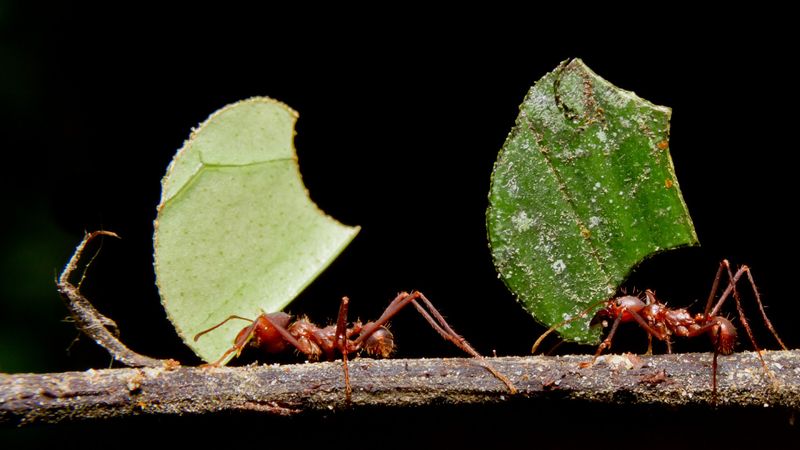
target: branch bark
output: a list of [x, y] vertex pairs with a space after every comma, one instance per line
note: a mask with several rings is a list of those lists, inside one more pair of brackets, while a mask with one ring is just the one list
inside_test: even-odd
[[[719, 358], [717, 399], [712, 397], [711, 354], [678, 354], [651, 356], [605, 355], [590, 367], [581, 367], [591, 356], [384, 360], [356, 359], [350, 365], [352, 400], [347, 402], [341, 362], [306, 364], [208, 368], [180, 367], [176, 361], [154, 359], [129, 350], [107, 329], [116, 325], [97, 311], [69, 280], [87, 243], [96, 236], [116, 234], [101, 231], [87, 234], [59, 278], [58, 288], [79, 329], [109, 351], [119, 362], [136, 368], [97, 370], [48, 374], [0, 374], [0, 423], [23, 424], [149, 415], [209, 414], [221, 411], [256, 411], [274, 415], [306, 414], [346, 408], [379, 407], [407, 407], [437, 404], [487, 404], [507, 402], [533, 402], [553, 399], [625, 404], [645, 404], [670, 406], [713, 405], [736, 407], [780, 407], [800, 411], [800, 351], [764, 352], [769, 373], [762, 368], [755, 352], [747, 352]], [[511, 395], [509, 386], [487, 371], [484, 362], [488, 362], [514, 384], [519, 392]]]
[[[506, 402], [533, 402], [548, 400], [601, 402], [607, 404], [644, 404], [670, 406], [714, 405], [711, 395], [711, 355], [706, 353], [650, 356], [618, 355], [603, 356], [593, 367], [580, 368], [579, 363], [591, 360], [590, 356], [488, 358], [496, 368], [509, 377], [519, 390], [517, 395], [509, 395], [507, 388], [472, 358], [444, 359], [386, 360], [357, 359], [351, 362], [352, 403], [346, 404], [341, 362], [213, 368], [128, 368], [45, 374], [0, 375], [0, 424], [23, 424], [146, 415], [209, 414], [221, 411], [257, 411], [273, 415], [306, 414], [346, 408], [360, 408], [368, 406], [399, 407], [439, 404], [488, 404]], [[720, 358], [718, 398], [716, 404], [721, 407], [777, 407], [800, 410], [800, 351], [765, 352], [765, 360], [774, 374], [774, 380], [764, 372], [754, 352], [746, 352]]]

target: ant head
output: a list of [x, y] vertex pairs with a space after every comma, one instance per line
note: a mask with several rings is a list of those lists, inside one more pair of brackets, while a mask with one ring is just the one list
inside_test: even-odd
[[596, 326], [601, 324], [607, 328], [609, 320], [615, 320], [621, 314], [623, 314], [623, 321], [627, 321], [630, 314], [624, 314], [629, 311], [637, 313], [643, 309], [646, 305], [640, 298], [630, 295], [626, 295], [620, 297], [614, 298], [607, 301], [605, 307], [597, 311], [597, 312], [590, 322], [590, 326]]
[[591, 320], [590, 323], [590, 327], [595, 327], [600, 325], [605, 329], [608, 325], [608, 321], [611, 316], [608, 305], [607, 307], [602, 309], [598, 310]]
[[395, 349], [393, 335], [386, 327], [381, 326], [377, 329], [365, 340], [364, 349], [368, 355], [380, 358], [389, 358]]
[[638, 297], [630, 295], [619, 297], [614, 300], [613, 305], [615, 308], [615, 312], [618, 313], [623, 309], [629, 311], [638, 312], [646, 306], [645, 302], [644, 302]]
[[274, 313], [263, 313], [261, 314], [267, 316], [272, 323], [279, 327], [284, 328], [284, 329], [288, 327], [292, 319], [292, 316], [286, 313], [282, 312], [276, 312]]

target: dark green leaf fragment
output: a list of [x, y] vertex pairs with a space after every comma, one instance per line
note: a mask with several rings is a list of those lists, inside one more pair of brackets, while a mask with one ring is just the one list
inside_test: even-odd
[[[500, 153], [493, 172], [487, 215], [488, 234], [494, 262], [501, 278], [527, 310], [541, 323], [551, 326], [574, 316], [594, 303], [609, 298], [637, 264], [653, 254], [680, 246], [697, 244], [697, 236], [680, 191], [669, 152], [669, 108], [655, 105], [613, 85], [596, 75], [579, 58], [564, 63], [538, 81], [530, 90], [520, 108], [520, 114]], [[597, 342], [599, 331], [588, 328], [591, 313], [559, 330], [564, 339], [585, 343]]]

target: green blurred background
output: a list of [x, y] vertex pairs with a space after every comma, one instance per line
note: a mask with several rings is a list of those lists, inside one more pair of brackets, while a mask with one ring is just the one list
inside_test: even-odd
[[[376, 318], [398, 290], [419, 289], [427, 293], [457, 329], [484, 353], [524, 355], [543, 330], [521, 309], [497, 279], [486, 246], [484, 215], [492, 165], [529, 86], [565, 58], [579, 56], [602, 77], [655, 103], [673, 107], [671, 154], [703, 247], [665, 254], [641, 266], [627, 286], [654, 289], [672, 305], [690, 305], [705, 297], [720, 258], [751, 265], [778, 330], [792, 348], [798, 344], [795, 253], [796, 139], [796, 75], [788, 60], [796, 55], [792, 24], [750, 11], [722, 21], [716, 14], [687, 14], [678, 20], [645, 15], [636, 20], [574, 21], [558, 16], [507, 11], [495, 17], [478, 11], [376, 14], [369, 20], [358, 19], [364, 10], [341, 11], [349, 20], [327, 11], [163, 11], [121, 7], [95, 8], [64, 3], [44, 8], [29, 3], [0, 1], [0, 149], [3, 155], [2, 195], [4, 211], [0, 236], [0, 372], [44, 372], [106, 367], [112, 363], [104, 351], [85, 338], [70, 346], [77, 333], [55, 291], [54, 279], [85, 231], [103, 228], [122, 234], [122, 241], [107, 241], [87, 277], [82, 292], [119, 325], [124, 342], [144, 354], [198, 363], [173, 332], [160, 305], [152, 271], [152, 224], [165, 168], [192, 128], [224, 104], [255, 95], [271, 95], [301, 112], [296, 143], [306, 186], [322, 209], [345, 223], [362, 225], [363, 231], [340, 259], [289, 308], [322, 323], [333, 318], [341, 295], [350, 295], [354, 317]], [[393, 323], [401, 356], [459, 356], [410, 311]], [[646, 345], [642, 331], [630, 329], [620, 335], [618, 348], [642, 352]], [[711, 349], [703, 339], [675, 346], [678, 351]]]

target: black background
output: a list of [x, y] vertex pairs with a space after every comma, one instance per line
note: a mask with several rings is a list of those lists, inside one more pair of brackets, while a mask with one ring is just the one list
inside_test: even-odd
[[[334, 318], [341, 295], [350, 296], [352, 316], [376, 318], [398, 290], [420, 289], [434, 301], [453, 326], [482, 352], [524, 356], [543, 329], [519, 307], [496, 276], [487, 246], [484, 217], [491, 168], [530, 85], [565, 59], [579, 56], [602, 77], [655, 103], [673, 107], [671, 150], [679, 181], [703, 246], [666, 253], [640, 266], [627, 287], [653, 288], [672, 305], [691, 305], [705, 297], [720, 258], [751, 266], [777, 329], [791, 348], [798, 346], [796, 287], [796, 177], [797, 77], [790, 62], [796, 53], [792, 31], [775, 18], [748, 13], [734, 19], [692, 14], [679, 20], [657, 20], [648, 14], [632, 20], [576, 22], [541, 13], [508, 12], [492, 18], [476, 12], [443, 15], [382, 13], [360, 21], [361, 11], [324, 11], [313, 21], [309, 11], [202, 11], [205, 21], [183, 12], [82, 9], [68, 6], [38, 12], [33, 6], [0, 3], [0, 94], [3, 215], [0, 247], [0, 372], [81, 370], [109, 366], [108, 354], [85, 338], [67, 349], [76, 334], [52, 282], [85, 231], [101, 228], [118, 232], [124, 240], [107, 242], [89, 273], [82, 292], [119, 325], [124, 342], [141, 353], [199, 363], [174, 332], [161, 307], [152, 272], [152, 224], [165, 168], [192, 128], [225, 104], [256, 95], [268, 95], [299, 111], [296, 145], [304, 181], [315, 203], [343, 223], [362, 226], [362, 232], [336, 262], [288, 308], [323, 323]], [[521, 408], [341, 414], [330, 418], [262, 424], [254, 417], [119, 422], [105, 430], [153, 426], [191, 434], [194, 427], [223, 434], [235, 430], [238, 440], [257, 439], [262, 426], [290, 440], [296, 430], [309, 426], [333, 437], [346, 428], [348, 440], [375, 439], [413, 426], [427, 428], [414, 436], [469, 442], [476, 432], [484, 440], [515, 440], [523, 427], [530, 445], [542, 439], [576, 445], [588, 439], [609, 443], [608, 433], [593, 433], [597, 423], [659, 429], [676, 423], [691, 435], [707, 428], [765, 426], [777, 433], [796, 433], [786, 412], [715, 413], [650, 411], [553, 404], [546, 414]], [[392, 322], [400, 357], [460, 356], [409, 310]], [[620, 348], [643, 351], [643, 334], [632, 328], [619, 336]], [[696, 343], [678, 343], [677, 351], [710, 350], [705, 338]], [[83, 432], [77, 427], [39, 429], [48, 433]], [[37, 442], [33, 431], [22, 431], [16, 436]], [[635, 446], [637, 434], [624, 441]]]

